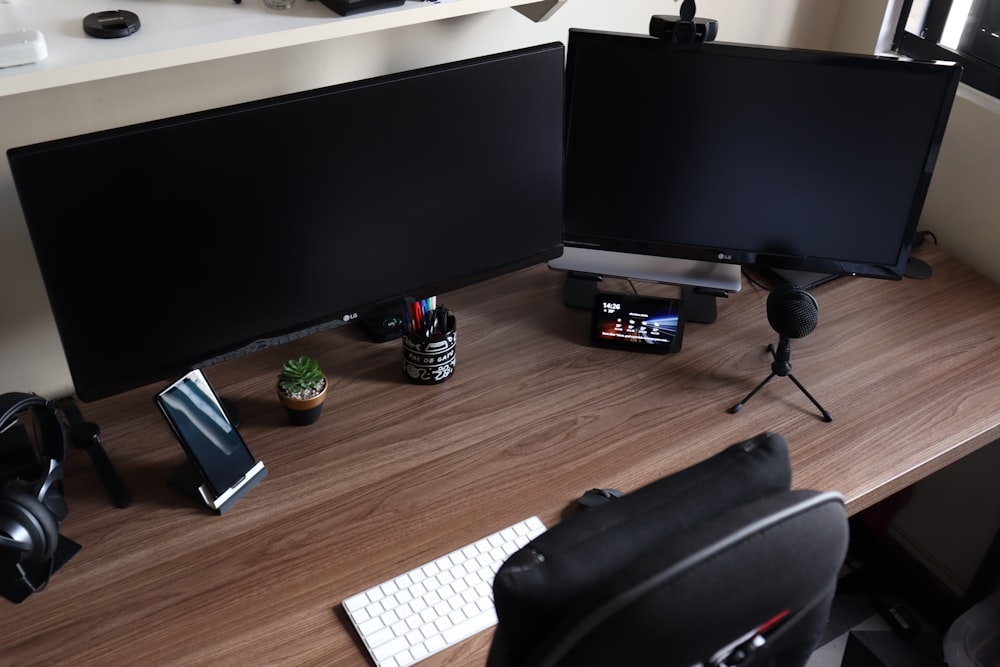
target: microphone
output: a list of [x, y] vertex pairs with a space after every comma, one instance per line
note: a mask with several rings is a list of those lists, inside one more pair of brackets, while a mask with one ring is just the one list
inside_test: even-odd
[[790, 355], [790, 338], [803, 338], [813, 331], [818, 323], [818, 302], [807, 290], [789, 285], [783, 285], [773, 290], [769, 295], [767, 301], [767, 318], [770, 325], [779, 335], [779, 341], [777, 347], [773, 349], [774, 360], [771, 367], [775, 375], [787, 376], [791, 370]]
[[767, 317], [770, 325], [781, 337], [798, 338], [806, 336], [814, 330], [818, 323], [818, 303], [811, 293], [801, 288], [788, 285], [784, 285], [771, 291], [767, 300]]
[[753, 389], [744, 399], [730, 408], [729, 412], [734, 414], [740, 411], [749, 400], [774, 377], [789, 377], [793, 382], [819, 411], [824, 421], [830, 422], [833, 418], [791, 373], [791, 339], [804, 337], [813, 331], [818, 323], [818, 302], [806, 289], [787, 284], [775, 288], [768, 296], [766, 308], [769, 325], [780, 335], [777, 346], [769, 345], [768, 350], [773, 358], [770, 375]]

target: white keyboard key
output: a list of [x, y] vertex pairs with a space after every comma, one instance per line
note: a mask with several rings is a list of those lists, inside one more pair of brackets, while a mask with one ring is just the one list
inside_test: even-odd
[[374, 632], [367, 635], [367, 641], [370, 648], [377, 648], [389, 642], [394, 638], [394, 634], [390, 628], [386, 627], [382, 627]]
[[353, 613], [367, 604], [367, 597], [364, 593], [360, 593], [344, 600], [343, 605], [346, 611]]
[[373, 634], [384, 627], [381, 619], [376, 617], [362, 623], [358, 624], [359, 633], [363, 635], [368, 635]]
[[490, 609], [470, 618], [459, 624], [454, 625], [443, 633], [445, 641], [449, 644], [454, 644], [496, 624], [497, 620], [495, 612], [491, 607]]
[[446, 642], [442, 635], [438, 634], [427, 640], [425, 645], [430, 653], [431, 654], [441, 651], [449, 646]]
[[405, 637], [397, 637], [388, 642], [374, 647], [370, 647], [370, 651], [377, 662], [391, 657], [407, 648], [407, 642]]
[[518, 523], [345, 599], [342, 604], [378, 667], [405, 667], [445, 649], [496, 624], [496, 617], [492, 597], [492, 582], [497, 570], [511, 554], [546, 529], [536, 516]]

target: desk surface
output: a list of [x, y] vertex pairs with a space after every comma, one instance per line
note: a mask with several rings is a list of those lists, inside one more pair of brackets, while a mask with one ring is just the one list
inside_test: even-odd
[[[681, 353], [665, 356], [597, 349], [587, 345], [588, 314], [561, 305], [561, 274], [539, 266], [439, 297], [457, 313], [459, 331], [457, 373], [441, 386], [416, 386], [403, 380], [398, 343], [372, 344], [354, 327], [344, 327], [208, 369], [219, 393], [238, 400], [244, 410], [243, 435], [270, 475], [221, 518], [168, 487], [165, 478], [185, 457], [152, 402], [155, 386], [82, 407], [86, 417], [100, 424], [108, 451], [137, 500], [128, 510], [112, 508], [85, 453], [72, 450], [66, 466], [70, 512], [62, 531], [84, 547], [57, 575], [47, 589], [17, 606], [0, 600], [4, 659], [11, 664], [48, 664], [68, 659], [77, 664], [275, 664], [361, 666], [369, 664], [339, 604], [345, 597], [534, 513], [551, 526], [581, 493], [594, 486], [631, 490], [766, 429], [783, 433], [791, 445], [795, 486], [839, 490], [857, 512], [1000, 436], [1000, 287], [931, 246], [918, 251], [936, 270], [931, 280], [891, 282], [847, 278], [816, 288], [820, 324], [812, 334], [792, 342], [792, 372], [835, 417], [827, 424], [788, 378], [776, 378], [734, 416], [726, 411], [770, 372], [767, 344], [778, 340], [765, 318], [766, 293], [753, 285], [719, 303], [719, 320], [712, 325], [689, 324]], [[314, 354], [331, 376], [331, 396], [320, 422], [310, 427], [287, 427], [272, 384], [282, 360], [303, 353]], [[420, 664], [427, 667], [482, 664], [493, 632], [486, 632]], [[643, 292], [670, 295], [670, 287], [643, 285]]]

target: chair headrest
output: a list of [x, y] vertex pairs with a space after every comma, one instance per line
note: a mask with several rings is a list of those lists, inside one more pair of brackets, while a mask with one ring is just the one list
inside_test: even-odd
[[[765, 433], [727, 448], [704, 461], [608, 503], [580, 513], [555, 526], [508, 559], [494, 579], [494, 600], [499, 621], [488, 663], [489, 667], [601, 664], [597, 656], [611, 657], [610, 664], [646, 664], [640, 656], [656, 656], [655, 665], [676, 654], [685, 667], [698, 663], [733, 638], [752, 629], [763, 609], [800, 603], [787, 597], [786, 587], [772, 589], [768, 566], [797, 567], [784, 561], [805, 564], [800, 576], [787, 578], [812, 599], [818, 579], [828, 588], [831, 561], [834, 577], [846, 549], [846, 520], [840, 496], [806, 491], [790, 492], [791, 470], [787, 444], [779, 434]], [[798, 551], [798, 531], [816, 525], [815, 543], [827, 556], [817, 559]], [[623, 642], [641, 652], [629, 659], [621, 649]], [[695, 617], [714, 629], [695, 633]], [[612, 638], [610, 654], [595, 647]], [[754, 545], [763, 545], [764, 557], [758, 562]], [[564, 653], [573, 657], [563, 663], [552, 657]], [[824, 518], [815, 522], [797, 517], [807, 514]], [[774, 558], [772, 541], [777, 541], [781, 557]], [[643, 641], [625, 641], [630, 632]]]

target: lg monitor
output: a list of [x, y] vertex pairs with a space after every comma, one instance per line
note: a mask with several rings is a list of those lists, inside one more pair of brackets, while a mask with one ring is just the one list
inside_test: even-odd
[[408, 296], [421, 298], [559, 256], [561, 245], [564, 46], [554, 43], [545, 45], [11, 149], [7, 155], [77, 395], [86, 402], [181, 375], [194, 368], [365, 316], [365, 312]]
[[643, 277], [663, 282], [739, 289], [739, 265], [825, 274], [900, 279], [905, 267], [960, 75], [955, 64], [709, 42], [693, 50], [672, 48], [669, 39], [572, 29], [568, 39], [564, 255], [550, 266], [591, 273]]

